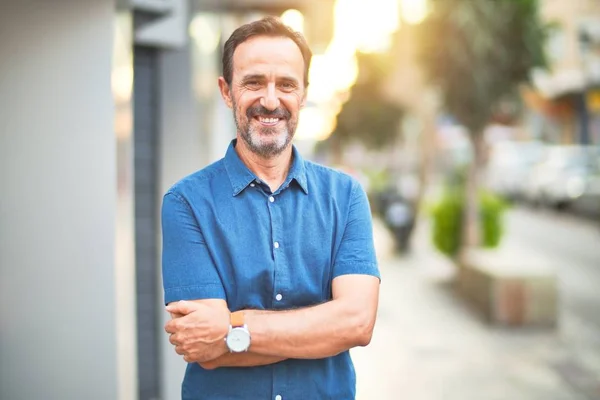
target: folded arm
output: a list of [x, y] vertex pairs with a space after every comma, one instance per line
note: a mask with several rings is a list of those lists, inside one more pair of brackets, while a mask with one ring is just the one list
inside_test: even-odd
[[286, 359], [284, 357], [268, 356], [248, 352], [243, 353], [227, 353], [218, 358], [211, 361], [199, 363], [204, 369], [215, 369], [221, 367], [251, 367], [268, 365], [280, 362]]
[[[204, 328], [208, 325], [212, 325], [216, 319], [214, 316], [223, 315], [229, 315], [230, 312], [225, 301], [220, 299], [202, 299], [171, 303], [167, 307], [172, 319], [172, 323], [167, 323], [167, 326], [172, 325], [176, 319], [185, 320], [194, 325], [192, 329], [200, 328], [209, 334], [203, 333], [199, 335], [193, 333], [187, 335], [188, 341], [192, 335], [191, 341], [204, 341], [209, 350], [203, 352], [203, 357], [210, 355], [207, 361], [198, 362], [203, 369], [214, 369], [220, 367], [252, 367], [271, 364], [285, 360], [285, 358], [268, 356], [248, 352], [240, 353], [230, 353], [225, 342], [225, 338], [228, 330], [227, 322], [218, 327]], [[170, 342], [176, 346], [176, 351], [185, 356], [191, 350], [185, 347], [171, 335]], [[213, 337], [212, 343], [207, 343], [206, 337]], [[194, 314], [198, 314], [198, 318], [193, 319]], [[210, 335], [211, 331], [218, 333]], [[203, 338], [198, 340], [199, 336]]]
[[286, 311], [245, 310], [244, 314], [251, 336], [251, 345], [249, 351], [244, 353], [227, 353], [217, 359], [199, 364], [207, 369], [222, 367], [243, 367], [273, 364], [289, 358], [317, 359], [333, 356], [357, 346], [365, 346], [370, 342], [375, 322], [378, 302], [379, 282], [377, 277], [365, 275], [344, 275], [335, 279], [333, 283], [334, 300], [312, 307]]
[[261, 355], [285, 358], [294, 358], [315, 359], [333, 356], [357, 346], [366, 346], [371, 339], [377, 312], [379, 288], [379, 278], [367, 275], [343, 275], [334, 279], [332, 286], [333, 300], [316, 306], [288, 311], [265, 311], [249, 310], [245, 311], [246, 322], [251, 334], [250, 352]]

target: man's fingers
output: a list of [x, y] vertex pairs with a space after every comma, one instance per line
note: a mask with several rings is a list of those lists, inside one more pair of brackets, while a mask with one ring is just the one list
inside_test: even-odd
[[167, 333], [172, 334], [176, 333], [178, 331], [177, 326], [177, 322], [176, 320], [172, 320], [166, 323], [164, 328]]
[[179, 301], [177, 302], [173, 302], [166, 306], [166, 311], [167, 311], [173, 314], [186, 315], [194, 311], [198, 308], [195, 303], [186, 301]]
[[169, 336], [169, 340], [172, 345], [178, 345], [179, 343], [176, 339], [175, 335], [173, 334], [172, 334]]

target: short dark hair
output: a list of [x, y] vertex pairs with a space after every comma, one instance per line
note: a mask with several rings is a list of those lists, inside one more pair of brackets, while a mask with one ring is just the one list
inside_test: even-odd
[[312, 53], [304, 37], [300, 32], [296, 32], [286, 25], [278, 17], [268, 16], [256, 21], [241, 26], [234, 31], [224, 45], [222, 60], [222, 70], [223, 76], [228, 85], [231, 85], [233, 72], [233, 57], [235, 49], [242, 43], [255, 36], [261, 36], [284, 37], [293, 40], [300, 50], [304, 61], [304, 84], [308, 87], [308, 73], [312, 57]]

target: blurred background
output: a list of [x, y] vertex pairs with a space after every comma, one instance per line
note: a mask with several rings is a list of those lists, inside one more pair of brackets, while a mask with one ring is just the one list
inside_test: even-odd
[[308, 103], [302, 113], [294, 142], [306, 157], [355, 175], [368, 193], [373, 211], [375, 242], [383, 278], [378, 322], [370, 347], [352, 350], [357, 367], [359, 399], [464, 400], [600, 400], [600, 4], [599, 0], [111, 0], [0, 0], [0, 399], [36, 399], [178, 399], [185, 365], [166, 340], [160, 276], [160, 204], [163, 193], [178, 179], [222, 157], [236, 130], [232, 116], [217, 94], [222, 45], [236, 27], [265, 15], [276, 15], [306, 36], [314, 54], [309, 76]]

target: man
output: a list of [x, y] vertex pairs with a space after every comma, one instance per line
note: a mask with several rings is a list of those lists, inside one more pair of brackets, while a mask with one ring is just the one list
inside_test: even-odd
[[188, 363], [182, 387], [182, 399], [202, 399], [349, 400], [355, 398], [355, 375], [348, 349], [369, 344], [375, 322], [379, 289], [379, 277], [374, 250], [369, 205], [362, 187], [347, 175], [304, 160], [291, 143], [298, 121], [299, 111], [305, 104], [311, 53], [303, 37], [274, 18], [266, 18], [238, 28], [224, 45], [223, 74], [218, 83], [224, 101], [232, 109], [237, 128], [237, 137], [230, 145], [224, 158], [176, 183], [164, 196], [162, 213], [163, 233], [163, 280], [167, 309], [174, 318], [164, 326], [175, 349]]

